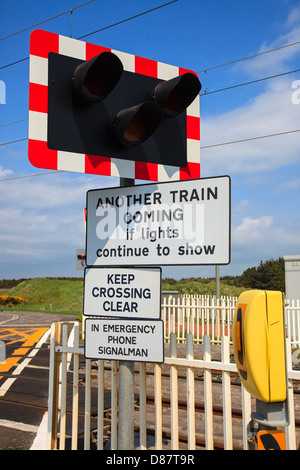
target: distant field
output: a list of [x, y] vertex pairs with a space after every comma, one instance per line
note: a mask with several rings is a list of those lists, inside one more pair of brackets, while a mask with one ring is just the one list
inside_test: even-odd
[[[78, 315], [82, 314], [83, 298], [83, 279], [76, 280], [44, 278], [26, 279], [16, 286], [9, 289], [1, 288], [0, 295], [18, 296], [27, 299], [29, 303], [11, 307], [4, 306], [0, 307], [0, 310], [21, 310], [60, 313], [66, 313]], [[215, 281], [204, 279], [190, 279], [178, 281], [168, 279], [162, 281], [162, 290], [167, 290], [178, 291], [185, 294], [192, 294], [215, 295]], [[221, 295], [228, 296], [239, 296], [246, 288], [238, 287], [225, 283], [221, 280], [220, 287]]]
[[[1, 289], [1, 295], [19, 296], [28, 300], [27, 304], [16, 307], [15, 305], [12, 309], [17, 309], [31, 311], [42, 311], [59, 313], [82, 314], [83, 296], [83, 279], [73, 280], [60, 280], [48, 278], [37, 278], [35, 279], [26, 280], [11, 289]], [[4, 310], [4, 306], [0, 309]]]
[[[162, 286], [163, 290], [169, 290], [178, 291], [184, 294], [212, 295], [216, 295], [216, 285], [215, 280], [211, 279], [189, 279], [177, 281], [172, 279], [170, 283], [168, 280], [163, 281], [163, 285]], [[237, 287], [233, 285], [227, 283], [221, 280], [220, 285], [220, 296], [238, 296], [247, 289], [244, 287]]]

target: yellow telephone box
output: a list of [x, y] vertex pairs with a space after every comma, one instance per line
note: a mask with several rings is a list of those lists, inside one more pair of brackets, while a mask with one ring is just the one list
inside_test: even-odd
[[238, 300], [234, 318], [233, 339], [235, 360], [241, 380], [247, 391], [257, 398], [265, 402], [278, 402], [285, 401], [287, 395], [285, 349], [285, 336], [284, 313], [283, 296], [281, 292], [276, 291], [252, 290], [241, 294]]

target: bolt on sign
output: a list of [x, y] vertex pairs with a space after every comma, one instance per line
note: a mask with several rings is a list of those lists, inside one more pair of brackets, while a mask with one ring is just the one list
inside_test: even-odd
[[196, 73], [176, 66], [166, 64], [38, 29], [32, 32], [30, 38], [29, 118], [28, 153], [30, 162], [36, 167], [50, 169], [154, 181], [182, 180], [200, 177], [200, 118], [199, 93], [201, 86]]
[[230, 263], [230, 176], [144, 185], [98, 190], [89, 190], [87, 194], [86, 266], [111, 266], [134, 265], [154, 266], [169, 265], [193, 265], [226, 264]]

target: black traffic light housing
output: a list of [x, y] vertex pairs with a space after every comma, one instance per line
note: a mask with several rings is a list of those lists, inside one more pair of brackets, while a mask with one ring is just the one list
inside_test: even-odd
[[122, 144], [127, 146], [140, 145], [153, 134], [163, 119], [163, 114], [161, 109], [154, 103], [146, 102], [129, 108], [125, 108], [118, 113], [113, 122], [113, 131], [118, 141]]
[[51, 52], [48, 57], [48, 148], [52, 149], [91, 155], [183, 167], [187, 166], [186, 119], [185, 109], [195, 98], [202, 88], [197, 76], [190, 73], [186, 73], [168, 81], [124, 70], [121, 60], [112, 52], [104, 52], [87, 61]]
[[73, 78], [76, 94], [85, 102], [95, 102], [103, 100], [116, 86], [123, 72], [123, 64], [117, 56], [110, 52], [106, 51], [98, 55], [88, 61], [82, 63], [76, 67]]
[[191, 73], [186, 73], [167, 81], [163, 81], [156, 86], [153, 95], [155, 101], [162, 109], [165, 117], [170, 118], [177, 116], [187, 108], [192, 103], [202, 87], [197, 76]]

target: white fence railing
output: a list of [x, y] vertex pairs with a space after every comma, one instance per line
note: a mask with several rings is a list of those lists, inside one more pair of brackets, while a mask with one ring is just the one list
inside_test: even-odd
[[[134, 413], [137, 438], [136, 449], [196, 449], [201, 448], [249, 449], [248, 439], [253, 403], [253, 398], [238, 381], [234, 384], [233, 377], [237, 372], [236, 365], [230, 361], [230, 345], [228, 336], [221, 336], [221, 346], [211, 344], [210, 337], [205, 334], [202, 344], [195, 344], [193, 334], [185, 334], [185, 344], [178, 343], [175, 333], [170, 333], [168, 342], [165, 346], [165, 359], [163, 364], [137, 364], [136, 385], [137, 404]], [[118, 418], [118, 362], [112, 360], [107, 371], [105, 361], [93, 361], [84, 358], [84, 348], [79, 346], [80, 342], [79, 324], [75, 324], [71, 334], [68, 339], [68, 325], [54, 322], [51, 333], [48, 423], [48, 449], [66, 449], [67, 437], [71, 442], [68, 448], [77, 449], [80, 437], [83, 441], [83, 448], [89, 450], [95, 435], [97, 449], [103, 449], [105, 441], [108, 449], [117, 450], [118, 446], [117, 434]], [[287, 341], [288, 408], [290, 425], [284, 428], [287, 450], [296, 449], [299, 445], [299, 431], [296, 433], [295, 414], [298, 404], [293, 401], [298, 398], [292, 382], [300, 380], [300, 371], [294, 370], [292, 366], [291, 344]], [[152, 406], [149, 411], [149, 394], [152, 394]], [[236, 409], [240, 409], [240, 419], [236, 419]], [[152, 445], [148, 440], [149, 435], [153, 436]], [[108, 409], [110, 419], [108, 424], [106, 413]]]
[[[230, 336], [232, 341], [232, 336], [231, 331], [236, 304], [238, 298], [226, 296], [219, 298], [207, 295], [184, 295], [180, 296], [164, 295], [162, 301], [162, 316], [165, 326], [165, 340], [168, 341], [171, 333], [175, 333], [178, 341], [185, 341], [185, 337], [187, 333], [191, 333], [194, 337], [195, 343], [202, 343], [204, 335], [210, 335], [212, 343], [221, 344], [221, 337], [226, 335]], [[287, 333], [293, 347], [300, 346], [300, 300], [285, 300], [285, 313]]]

